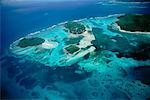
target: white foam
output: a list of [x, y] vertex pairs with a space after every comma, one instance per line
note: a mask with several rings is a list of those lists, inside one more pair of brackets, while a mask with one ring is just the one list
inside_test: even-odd
[[49, 41], [51, 42], [45, 40], [44, 44], [43, 42], [42, 44], [42, 48], [49, 49], [50, 49], [54, 48], [58, 46], [58, 43], [56, 42]]

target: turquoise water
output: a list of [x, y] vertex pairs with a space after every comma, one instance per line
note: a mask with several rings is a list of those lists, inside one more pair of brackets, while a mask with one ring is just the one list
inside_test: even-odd
[[[47, 7], [40, 10], [24, 12], [11, 12], [13, 8], [6, 9], [11, 13], [5, 12], [4, 17], [2, 31], [2, 32], [6, 34], [2, 34], [2, 45], [4, 52], [8, 51], [7, 55], [1, 57], [1, 69], [2, 81], [1, 83], [2, 97], [6, 99], [26, 99], [55, 100], [100, 100], [107, 99], [105, 100], [114, 99], [145, 99], [150, 97], [150, 82], [149, 78], [150, 66], [149, 50], [150, 44], [150, 38], [149, 34], [133, 34], [116, 30], [112, 23], [116, 21], [120, 13], [148, 13], [148, 6], [140, 4], [120, 4], [100, 3], [98, 5], [96, 1], [91, 3], [84, 3], [79, 6], [71, 7], [68, 12], [68, 8], [58, 9], [59, 8], [52, 9]], [[74, 19], [78, 22], [86, 26], [88, 31], [80, 35], [71, 35], [64, 26], [64, 23], [58, 24], [59, 23]], [[18, 39], [25, 36], [26, 38], [33, 37], [39, 37], [45, 39], [44, 43], [37, 46], [22, 48], [17, 47]], [[70, 42], [79, 47], [81, 49], [73, 54], [67, 54], [63, 47], [68, 46], [67, 40], [71, 38], [83, 37], [76, 41], [79, 43]], [[14, 21], [21, 17], [23, 19], [14, 25]], [[99, 31], [95, 33], [91, 32], [93, 28], [98, 28]], [[7, 14], [16, 14], [16, 16], [8, 18]], [[53, 15], [54, 20], [50, 20], [50, 15]], [[57, 25], [55, 26], [47, 28], [48, 26], [55, 24]], [[39, 24], [32, 22], [40, 20]], [[13, 37], [10, 36], [10, 41], [8, 35], [12, 34]], [[107, 16], [111, 14], [115, 14], [117, 15]], [[39, 13], [40, 18], [36, 17]], [[139, 52], [140, 50], [144, 50], [144, 52]], [[48, 14], [43, 15], [46, 11]], [[21, 27], [26, 25], [28, 27]], [[86, 12], [88, 8], [89, 12]], [[61, 11], [65, 13], [60, 13]]]

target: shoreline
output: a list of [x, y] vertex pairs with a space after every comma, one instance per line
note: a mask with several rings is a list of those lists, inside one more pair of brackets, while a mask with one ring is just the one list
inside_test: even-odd
[[[125, 28], [125, 26], [126, 24], [126, 27], [130, 27], [130, 25], [126, 23], [128, 23], [128, 21], [133, 20], [135, 19], [132, 19], [137, 17], [137, 21], [142, 20], [141, 24], [140, 22], [139, 25], [143, 24], [142, 25], [147, 25], [147, 23], [143, 22], [142, 18], [143, 19], [148, 18], [146, 17], [148, 16], [144, 17], [145, 14], [132, 14], [134, 15], [129, 14], [125, 14], [119, 17], [117, 17], [117, 18], [114, 22], [113, 24], [112, 22], [112, 26], [115, 27], [113, 28], [121, 32], [135, 34], [150, 34], [150, 30], [146, 29], [147, 30], [141, 30], [141, 28], [144, 28], [140, 26], [140, 27], [134, 22], [130, 23], [133, 24], [131, 25], [136, 27], [139, 29], [134, 29], [134, 27], [132, 27], [132, 29]], [[131, 19], [129, 18], [127, 17], [131, 17]], [[123, 23], [124, 22], [124, 24], [120, 24]], [[146, 27], [148, 26], [144, 26]]]
[[136, 31], [134, 32], [128, 31], [121, 29], [121, 27], [116, 23], [115, 22], [115, 26], [118, 30], [119, 31], [124, 33], [137, 34], [150, 34], [150, 32], [146, 32]]

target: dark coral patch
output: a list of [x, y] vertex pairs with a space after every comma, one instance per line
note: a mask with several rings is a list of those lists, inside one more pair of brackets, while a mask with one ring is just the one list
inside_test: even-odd
[[28, 77], [23, 79], [22, 79], [20, 83], [20, 85], [25, 86], [26, 89], [32, 89], [36, 86], [37, 82], [36, 84], [37, 80], [33, 78]]
[[122, 57], [132, 58], [136, 60], [146, 60], [150, 59], [150, 43], [149, 43], [142, 42], [138, 44], [137, 48], [130, 52], [119, 52], [117, 55], [119, 58]]
[[97, 49], [104, 49], [106, 45], [108, 38], [107, 36], [103, 34], [103, 30], [99, 28], [94, 28], [96, 27], [92, 28], [92, 32], [95, 37], [95, 39], [96, 40], [92, 41], [92, 43]]
[[33, 91], [31, 94], [32, 97], [35, 98], [39, 98], [40, 97], [40, 93], [39, 92]]
[[145, 60], [150, 59], [150, 43], [146, 43], [142, 42], [140, 43], [139, 44], [138, 49], [133, 52], [130, 54], [134, 59], [139, 60]]
[[134, 69], [134, 75], [135, 79], [139, 80], [143, 83], [149, 85], [150, 85], [150, 78], [149, 80], [150, 76], [150, 66], [139, 66], [135, 68]]
[[[70, 82], [74, 82], [78, 81], [83, 80], [91, 75], [92, 74], [88, 72], [84, 72], [81, 74], [75, 72], [79, 67], [79, 65], [78, 64], [74, 64], [70, 66], [66, 67], [58, 67], [57, 65], [55, 69], [50, 67], [51, 66], [45, 66], [39, 63], [35, 62], [27, 61], [27, 59], [25, 64], [19, 61], [21, 60], [21, 59], [13, 57], [5, 57], [6, 60], [3, 65], [5, 65], [5, 63], [10, 64], [10, 66], [7, 66], [5, 69], [10, 79], [15, 79], [15, 82], [19, 85], [25, 88], [26, 89], [31, 90], [35, 87], [39, 85], [42, 89], [43, 88], [54, 83], [54, 82], [61, 81], [68, 83]], [[37, 95], [37, 93], [32, 93], [33, 97], [36, 97]], [[19, 65], [18, 67], [16, 66]], [[4, 71], [4, 68], [3, 69]]]

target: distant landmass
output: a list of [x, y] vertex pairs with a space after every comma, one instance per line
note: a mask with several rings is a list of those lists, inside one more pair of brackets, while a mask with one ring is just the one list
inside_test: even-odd
[[150, 0], [119, 0], [117, 1], [129, 2], [150, 2]]

